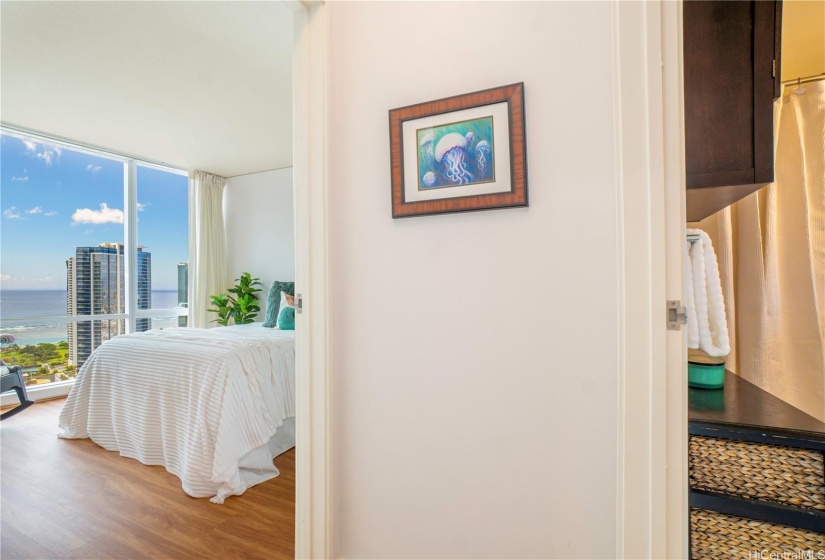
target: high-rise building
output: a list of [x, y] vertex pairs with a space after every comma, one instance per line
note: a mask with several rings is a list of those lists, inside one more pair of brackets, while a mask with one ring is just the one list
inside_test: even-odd
[[[94, 247], [77, 247], [75, 256], [67, 259], [67, 315], [108, 315], [125, 313], [125, 276], [124, 247], [123, 243], [105, 243]], [[68, 324], [69, 365], [81, 366], [93, 351], [104, 341], [126, 332], [124, 319], [99, 319]], [[138, 246], [137, 259], [137, 309], [147, 309], [151, 308], [151, 254]], [[136, 331], [145, 331], [151, 329], [151, 318], [136, 319]]]
[[[177, 288], [178, 294], [177, 307], [188, 308], [188, 263], [178, 263], [177, 267], [178, 271], [178, 275]], [[178, 319], [178, 326], [186, 327], [188, 323], [188, 317], [184, 316], [180, 316]]]

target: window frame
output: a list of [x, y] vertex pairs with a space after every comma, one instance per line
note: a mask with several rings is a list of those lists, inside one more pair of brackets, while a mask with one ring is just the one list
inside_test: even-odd
[[[125, 266], [124, 277], [125, 299], [124, 313], [96, 315], [83, 315], [47, 316], [32, 318], [0, 318], [0, 328], [25, 325], [38, 326], [53, 324], [68, 324], [88, 321], [111, 320], [125, 320], [127, 333], [135, 332], [136, 320], [141, 318], [156, 319], [163, 319], [188, 316], [188, 307], [181, 307], [154, 309], [137, 309], [138, 302], [137, 283], [137, 255], [138, 241], [137, 218], [137, 171], [140, 166], [178, 175], [189, 177], [189, 171], [176, 166], [85, 144], [67, 139], [40, 133], [6, 125], [0, 125], [0, 134], [23, 140], [30, 140], [42, 144], [53, 145], [73, 151], [122, 163], [124, 171], [123, 183], [124, 219], [124, 258]], [[74, 383], [74, 379], [50, 383], [42, 386], [27, 387], [27, 392], [32, 399], [43, 398], [53, 398], [55, 391], [65, 394]], [[5, 406], [8, 395], [4, 395], [0, 405]]]

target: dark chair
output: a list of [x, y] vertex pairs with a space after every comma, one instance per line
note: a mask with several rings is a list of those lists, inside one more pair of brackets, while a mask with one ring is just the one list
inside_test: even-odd
[[34, 403], [28, 400], [21, 366], [14, 366], [8, 367], [0, 359], [0, 364], [2, 367], [2, 375], [0, 375], [0, 393], [4, 393], [13, 389], [17, 394], [20, 404], [16, 407], [0, 415], [0, 420], [4, 420], [26, 409]]

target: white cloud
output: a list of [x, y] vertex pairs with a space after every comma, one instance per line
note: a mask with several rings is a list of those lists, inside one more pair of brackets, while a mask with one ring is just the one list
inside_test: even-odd
[[[30, 278], [32, 277], [20, 277], [7, 274], [0, 274], [0, 281], [6, 284], [16, 284], [21, 287], [25, 286], [27, 287], [33, 284], [47, 284], [52, 282], [53, 278], [51, 274], [49, 274], [44, 277]], [[14, 286], [7, 286], [8, 288], [12, 288]]]
[[78, 208], [72, 216], [72, 224], [78, 224], [83, 223], [94, 224], [117, 223], [122, 224], [124, 220], [124, 215], [122, 210], [114, 208], [109, 208], [106, 203], [101, 203], [100, 210], [95, 210], [87, 208]]
[[58, 214], [58, 212], [56, 211], [48, 211], [43, 215], [48, 216], [54, 216]]
[[15, 212], [16, 208], [16, 206], [12, 206], [3, 212], [3, 216], [10, 219], [18, 219], [21, 217], [20, 214]]
[[50, 150], [45, 150], [44, 152], [36, 154], [36, 157], [42, 159], [47, 166], [52, 166], [52, 159], [54, 152]]
[[24, 168], [23, 173], [21, 176], [12, 176], [11, 178], [12, 182], [27, 182], [29, 179], [27, 175], [27, 170], [25, 169]]
[[54, 161], [59, 159], [62, 154], [62, 148], [58, 146], [49, 144], [42, 144], [42, 151], [38, 151], [38, 144], [32, 141], [22, 140], [28, 152], [35, 152], [35, 157], [42, 160], [47, 166], [51, 166]]
[[42, 207], [38, 206], [35, 207], [25, 211], [26, 214], [39, 214], [43, 212]]
[[102, 168], [101, 166], [97, 166], [92, 164], [88, 164], [86, 168], [88, 172], [89, 171], [94, 174], [97, 174]]
[[147, 206], [150, 204], [146, 203], [148, 204], [139, 203], [138, 201], [137, 206], [137, 210], [140, 212], [144, 211]]
[[89, 229], [85, 229], [83, 233], [85, 234], [89, 234], [93, 233], [93, 230]]

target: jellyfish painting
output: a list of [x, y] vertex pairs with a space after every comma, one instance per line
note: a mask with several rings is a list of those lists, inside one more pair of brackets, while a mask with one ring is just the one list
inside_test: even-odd
[[490, 153], [491, 149], [489, 144], [486, 140], [482, 140], [477, 144], [475, 148], [477, 164], [479, 170], [481, 175], [485, 175], [485, 169], [487, 161], [487, 157]]
[[435, 134], [432, 132], [428, 132], [424, 134], [419, 143], [419, 147], [422, 148], [428, 159], [431, 161], [434, 155], [433, 148], [434, 143], [435, 139]]
[[473, 176], [468, 170], [465, 158], [465, 152], [467, 145], [467, 139], [462, 135], [454, 131], [443, 136], [436, 145], [434, 154], [436, 161], [443, 164], [446, 176], [451, 182], [461, 184], [467, 184], [474, 180]]
[[480, 183], [494, 181], [495, 169], [493, 135], [493, 118], [489, 116], [433, 126], [426, 126], [416, 130], [416, 154], [418, 189], [423, 190], [446, 188], [462, 188]]

